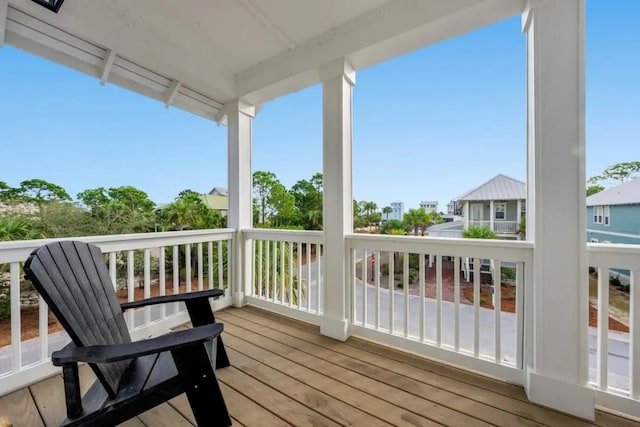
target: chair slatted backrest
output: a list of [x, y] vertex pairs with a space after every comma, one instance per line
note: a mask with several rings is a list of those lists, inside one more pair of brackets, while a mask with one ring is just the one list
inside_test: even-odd
[[[62, 241], [47, 244], [33, 251], [25, 265], [26, 278], [32, 281], [34, 285], [69, 335], [76, 346], [85, 346], [118, 344], [132, 342], [101, 250], [97, 246], [75, 241]], [[112, 398], [116, 395], [121, 378], [131, 361], [115, 362], [117, 363], [91, 365], [97, 377]]]

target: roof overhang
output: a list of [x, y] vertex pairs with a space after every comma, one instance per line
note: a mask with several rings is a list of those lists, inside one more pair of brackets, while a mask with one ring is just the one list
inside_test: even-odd
[[216, 121], [224, 121], [224, 104], [237, 98], [257, 106], [265, 102], [318, 83], [320, 66], [344, 57], [357, 70], [522, 13], [525, 0], [338, 0], [192, 0], [185, 2], [170, 0], [67, 0], [57, 15], [29, 0], [0, 0], [0, 46], [4, 42], [97, 78], [102, 84], [109, 82], [158, 100], [167, 106], [174, 106]]

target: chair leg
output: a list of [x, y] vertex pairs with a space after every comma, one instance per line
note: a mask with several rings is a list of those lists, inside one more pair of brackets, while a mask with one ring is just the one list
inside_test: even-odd
[[[189, 300], [185, 303], [193, 326], [195, 327], [207, 324], [215, 323], [215, 317], [208, 300], [206, 299]], [[218, 336], [216, 346], [216, 369], [231, 366], [221, 337]]]
[[198, 426], [206, 426], [225, 427], [231, 425], [231, 420], [226, 407], [223, 396], [213, 370], [204, 345], [200, 344], [177, 349], [171, 351], [178, 372], [185, 386], [185, 391]]

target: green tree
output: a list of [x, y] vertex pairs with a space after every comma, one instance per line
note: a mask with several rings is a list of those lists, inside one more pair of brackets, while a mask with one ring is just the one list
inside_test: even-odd
[[8, 202], [16, 199], [19, 194], [20, 190], [18, 188], [14, 188], [7, 185], [5, 181], [0, 181], [0, 202]]
[[431, 222], [431, 216], [424, 208], [420, 208], [416, 209], [412, 208], [404, 215], [403, 222], [410, 228], [408, 229], [412, 229], [417, 237], [419, 230], [423, 236], [426, 228]]
[[592, 177], [587, 181], [591, 184], [597, 184], [603, 181], [613, 181], [619, 183], [624, 183], [635, 178], [640, 171], [640, 161], [634, 161], [628, 162], [617, 163], [608, 167], [599, 175]]
[[382, 209], [382, 212], [387, 218], [388, 221], [388, 217], [393, 211], [393, 210], [390, 206], [386, 206]]
[[162, 209], [161, 216], [164, 223], [170, 228], [177, 231], [181, 231], [187, 229], [200, 229], [219, 228], [224, 225], [223, 219], [219, 212], [208, 207], [204, 202], [200, 194], [191, 190], [183, 190], [176, 198], [174, 202]]
[[605, 189], [604, 186], [600, 185], [591, 185], [587, 187], [586, 194], [587, 197], [600, 192], [604, 190]]
[[295, 220], [297, 224], [308, 230], [318, 230], [322, 228], [323, 202], [323, 179], [322, 174], [316, 172], [310, 180], [300, 180], [293, 185], [290, 192], [294, 196], [295, 210]]
[[256, 171], [253, 175], [253, 187], [255, 211], [259, 214], [254, 219], [254, 223], [270, 227], [279, 227], [287, 225], [293, 225], [292, 220], [295, 210], [295, 198], [280, 182], [272, 172]]
[[154, 217], [153, 210], [155, 204], [149, 199], [147, 194], [143, 191], [131, 186], [122, 186], [106, 189], [102, 187], [85, 190], [77, 195], [78, 200], [88, 209], [91, 215], [101, 227], [100, 234], [115, 234], [145, 232], [153, 228]]
[[44, 218], [44, 211], [47, 204], [56, 201], [71, 201], [71, 198], [65, 190], [60, 186], [41, 179], [29, 179], [21, 182], [18, 190], [13, 192], [15, 199], [34, 204], [38, 206], [39, 213], [41, 220]]
[[381, 234], [403, 235], [407, 232], [407, 228], [405, 223], [398, 220], [392, 219], [384, 222], [381, 226]]
[[489, 227], [482, 227], [474, 225], [470, 225], [468, 229], [463, 232], [463, 238], [486, 239], [499, 239], [496, 233], [492, 231]]

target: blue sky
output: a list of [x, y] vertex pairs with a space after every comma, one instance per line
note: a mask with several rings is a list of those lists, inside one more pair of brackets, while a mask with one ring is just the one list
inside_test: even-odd
[[[449, 200], [499, 173], [525, 180], [525, 38], [520, 32], [520, 21], [517, 17], [358, 72], [354, 96], [354, 198], [373, 201], [382, 207], [397, 199], [405, 203], [405, 209], [417, 206], [420, 200], [438, 200], [442, 211]], [[14, 186], [24, 179], [43, 178], [65, 187], [72, 196], [87, 188], [133, 185], [147, 192], [158, 203], [169, 202], [185, 187], [204, 193], [214, 186], [226, 186], [226, 128], [109, 84], [101, 87], [96, 80], [7, 46], [0, 50], [0, 147], [3, 159], [0, 180]], [[587, 176], [594, 175], [615, 162], [640, 160], [640, 118], [640, 26], [640, 0], [590, 0], [587, 4]], [[254, 122], [253, 169], [273, 171], [287, 187], [322, 170], [321, 88], [316, 86], [266, 104]]]

